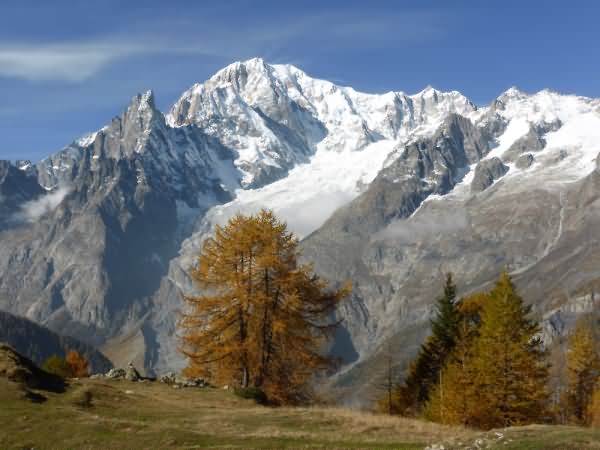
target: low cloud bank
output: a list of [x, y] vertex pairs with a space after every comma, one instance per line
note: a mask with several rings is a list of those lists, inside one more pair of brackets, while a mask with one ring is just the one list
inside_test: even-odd
[[63, 200], [70, 191], [68, 188], [62, 187], [55, 191], [38, 198], [25, 203], [21, 206], [21, 210], [14, 216], [15, 220], [23, 222], [34, 222], [44, 215], [54, 210]]
[[435, 210], [430, 213], [424, 213], [407, 219], [395, 221], [387, 227], [373, 236], [373, 240], [393, 239], [405, 242], [415, 242], [424, 238], [444, 233], [452, 233], [467, 228], [469, 224], [466, 212], [463, 208], [457, 208], [450, 211], [445, 211]]

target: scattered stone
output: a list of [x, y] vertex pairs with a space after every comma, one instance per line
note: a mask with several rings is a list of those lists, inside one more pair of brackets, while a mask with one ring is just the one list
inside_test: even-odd
[[173, 372], [168, 372], [160, 377], [160, 382], [167, 384], [174, 384], [176, 379], [176, 374]]
[[168, 372], [160, 377], [160, 382], [170, 385], [181, 387], [207, 387], [208, 385], [204, 379], [200, 378], [189, 378], [177, 376], [174, 372]]
[[192, 378], [178, 377], [175, 379], [175, 383], [182, 386], [183, 387], [205, 387], [206, 383], [205, 382], [202, 378]]
[[105, 377], [111, 379], [124, 379], [126, 376], [126, 372], [124, 369], [120, 368], [114, 368], [107, 372], [105, 376]]
[[105, 378], [105, 375], [100, 373], [96, 373], [98, 374], [92, 374], [90, 377], [90, 379], [100, 379]]
[[125, 392], [125, 394], [129, 395], [134, 394], [134, 391], [128, 390], [123, 391]]

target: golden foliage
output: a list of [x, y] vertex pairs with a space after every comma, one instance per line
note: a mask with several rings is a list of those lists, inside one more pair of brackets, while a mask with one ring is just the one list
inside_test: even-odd
[[458, 305], [458, 309], [461, 316], [461, 321], [459, 325], [459, 335], [457, 344], [441, 373], [437, 384], [433, 389], [424, 411], [424, 416], [429, 420], [447, 424], [460, 425], [465, 425], [472, 422], [472, 416], [477, 415], [478, 399], [474, 380], [475, 375], [472, 365], [470, 364], [473, 352], [473, 345], [479, 334], [483, 305], [490, 299], [489, 294], [480, 292], [465, 296]]
[[423, 414], [426, 419], [440, 423], [456, 425], [465, 425], [471, 422], [471, 418], [476, 412], [478, 399], [474, 379], [475, 375], [470, 362], [473, 350], [472, 337], [474, 332], [469, 322], [465, 320], [460, 324], [460, 339], [446, 365], [440, 374], [438, 382], [433, 388]]
[[593, 427], [600, 428], [600, 382], [596, 386], [591, 398], [587, 411], [588, 424]]
[[538, 422], [546, 418], [548, 394], [546, 390], [548, 371], [545, 354], [538, 336], [539, 326], [529, 318], [530, 308], [524, 305], [507, 273], [503, 273], [488, 296], [475, 297], [474, 304], [481, 304], [480, 324], [476, 329], [463, 324], [461, 340], [448, 364], [442, 372], [438, 385], [427, 406], [426, 413], [431, 419], [451, 424], [462, 424], [485, 429]]
[[75, 350], [70, 350], [67, 354], [65, 358], [66, 363], [71, 377], [80, 378], [89, 377], [89, 372], [88, 361], [81, 355]]
[[244, 388], [251, 386], [262, 389], [271, 401], [279, 403], [296, 403], [304, 401], [311, 395], [309, 381], [315, 373], [329, 369], [335, 361], [321, 354], [325, 339], [335, 330], [337, 323], [328, 320], [338, 304], [350, 291], [349, 285], [334, 291], [326, 291], [326, 283], [314, 274], [312, 265], [299, 265], [298, 240], [271, 211], [263, 210], [256, 215], [246, 216], [239, 214], [230, 219], [226, 226], [216, 226], [214, 236], [205, 241], [196, 267], [190, 274], [202, 294], [195, 297], [184, 297], [188, 307], [180, 321], [182, 352], [190, 359], [186, 374], [206, 377], [216, 384], [226, 384]]
[[592, 401], [592, 395], [600, 373], [600, 357], [593, 333], [593, 325], [591, 317], [582, 317], [577, 323], [575, 328], [569, 337], [567, 357], [567, 379], [566, 402], [569, 417], [577, 423], [587, 425], [591, 419], [588, 413], [588, 409]]

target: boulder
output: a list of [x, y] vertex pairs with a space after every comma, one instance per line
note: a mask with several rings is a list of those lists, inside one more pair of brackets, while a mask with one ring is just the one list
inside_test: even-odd
[[134, 381], [132, 382], [138, 381], [142, 378], [131, 362], [130, 362], [125, 372], [125, 379], [129, 381]]

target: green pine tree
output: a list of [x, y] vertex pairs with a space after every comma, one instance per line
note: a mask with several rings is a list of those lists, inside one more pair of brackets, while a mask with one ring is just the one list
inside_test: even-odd
[[397, 387], [395, 397], [398, 403], [397, 408], [403, 415], [416, 415], [420, 413], [424, 405], [428, 400], [431, 387], [438, 383], [439, 374], [456, 344], [459, 333], [459, 325], [461, 318], [456, 297], [456, 288], [451, 273], [447, 273], [444, 289], [444, 295], [439, 298], [436, 305], [437, 312], [431, 323], [431, 334], [422, 346], [417, 356], [410, 366], [405, 382]]
[[481, 324], [481, 311], [483, 303], [488, 299], [488, 293], [473, 293], [459, 302], [459, 311], [461, 315], [461, 321], [459, 325], [459, 336], [452, 352], [440, 374], [438, 382], [431, 390], [424, 411], [425, 418], [432, 421], [456, 425], [466, 425], [470, 423], [471, 415], [477, 408], [478, 401], [471, 362], [474, 344], [479, 334], [479, 328]]

